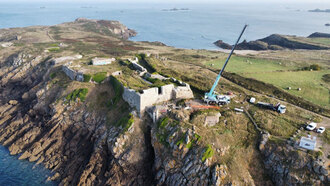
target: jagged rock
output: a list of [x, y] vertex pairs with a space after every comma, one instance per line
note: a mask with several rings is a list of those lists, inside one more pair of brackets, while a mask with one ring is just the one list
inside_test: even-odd
[[16, 67], [20, 66], [21, 64], [25, 62], [26, 55], [24, 53], [20, 52], [18, 53], [16, 53], [12, 55], [7, 58], [7, 64], [8, 62], [11, 66]]
[[18, 103], [18, 101], [16, 100], [10, 100], [8, 103], [11, 105], [17, 105]]

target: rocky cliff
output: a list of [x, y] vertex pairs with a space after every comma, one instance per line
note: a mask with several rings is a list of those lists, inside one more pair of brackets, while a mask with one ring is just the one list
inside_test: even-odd
[[[199, 136], [194, 130], [181, 128], [175, 121], [163, 121], [162, 126], [153, 123], [147, 118], [134, 117], [134, 123], [126, 129], [116, 125], [109, 125], [105, 116], [98, 112], [88, 109], [87, 105], [79, 101], [67, 103], [62, 96], [65, 86], [53, 84], [49, 74], [56, 69], [52, 59], [44, 56], [30, 56], [21, 52], [8, 57], [2, 69], [1, 79], [0, 116], [0, 143], [8, 147], [11, 155], [19, 155], [19, 159], [26, 159], [33, 162], [42, 163], [45, 167], [54, 171], [54, 176], [48, 179], [60, 181], [60, 185], [183, 185], [187, 184], [208, 185], [216, 185], [223, 184], [225, 179], [228, 175], [226, 165], [214, 165], [207, 159], [202, 159], [206, 149], [199, 145]], [[110, 82], [105, 82], [103, 86], [111, 87]], [[69, 78], [64, 76], [64, 81], [71, 82]]]
[[[260, 185], [309, 183], [316, 180], [326, 184], [329, 177], [319, 165], [314, 164], [310, 158], [303, 154], [297, 154], [284, 145], [267, 142], [269, 137], [264, 137], [260, 153], [256, 148], [258, 135], [248, 119], [241, 113], [237, 113], [224, 106], [220, 114], [218, 110], [193, 111], [188, 109], [173, 109], [185, 104], [184, 101], [178, 101], [176, 106], [166, 111], [158, 122], [153, 123], [148, 115], [137, 116], [136, 112], [122, 98], [120, 86], [105, 76], [119, 70], [123, 73], [122, 77], [135, 83], [137, 79], [124, 73], [131, 70], [124, 60], [107, 66], [95, 67], [87, 63], [96, 56], [134, 56], [140, 48], [122, 38], [133, 33], [125, 27], [121, 27], [118, 22], [79, 19], [74, 22], [61, 24], [56, 26], [33, 28], [33, 31], [21, 30], [12, 30], [11, 35], [22, 35], [21, 40], [11, 40], [17, 45], [0, 49], [0, 144], [7, 147], [12, 155], [17, 155], [22, 159], [42, 164], [54, 173], [50, 180], [57, 180], [60, 185]], [[62, 71], [62, 65], [68, 62], [75, 68], [83, 70], [89, 81], [83, 82], [72, 80]], [[218, 118], [216, 126], [205, 124], [206, 118]], [[237, 99], [244, 103], [244, 98], [238, 93]], [[100, 79], [104, 74], [105, 78], [98, 81], [90, 81], [90, 78]], [[48, 38], [46, 43], [39, 43], [43, 37]], [[302, 167], [314, 167], [311, 169], [298, 171]], [[118, 26], [122, 31], [117, 32], [113, 29]], [[208, 80], [200, 79], [203, 83]], [[305, 173], [311, 176], [304, 177]], [[302, 162], [296, 166], [297, 161]], [[0, 33], [6, 32], [0, 29]], [[32, 34], [38, 32], [37, 36]]]
[[[278, 34], [273, 34], [269, 36], [262, 39], [259, 39], [255, 41], [250, 41], [248, 42], [245, 40], [237, 45], [236, 49], [239, 50], [258, 50], [256, 51], [265, 50], [274, 50], [295, 49], [321, 50], [328, 49], [330, 48], [330, 46], [326, 45], [322, 43], [318, 43], [311, 41], [308, 40], [308, 38], [319, 37], [324, 37], [324, 38], [328, 37], [327, 34], [321, 33], [314, 33], [307, 38], [291, 36], [280, 35]], [[233, 47], [226, 43], [225, 43], [220, 40], [219, 40], [214, 43], [214, 44], [219, 47], [225, 49], [230, 49]]]

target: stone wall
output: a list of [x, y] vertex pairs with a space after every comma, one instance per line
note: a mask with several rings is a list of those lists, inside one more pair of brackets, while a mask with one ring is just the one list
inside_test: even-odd
[[83, 73], [79, 72], [76, 71], [72, 69], [68, 66], [67, 65], [63, 65], [62, 67], [62, 71], [72, 80], [82, 81], [80, 82], [84, 81]]
[[194, 97], [193, 94], [192, 90], [191, 90], [189, 85], [187, 84], [184, 85], [186, 86], [179, 86], [174, 89], [174, 97], [177, 99], [189, 99]]
[[142, 66], [137, 63], [132, 62], [133, 67], [137, 70], [141, 71], [142, 72], [147, 72], [147, 70]]
[[168, 84], [158, 88], [159, 87], [150, 88], [145, 90], [141, 93], [135, 91], [135, 90], [124, 87], [123, 99], [132, 107], [136, 109], [139, 114], [143, 113], [147, 107], [163, 102], [175, 99], [186, 99], [193, 98], [193, 94], [188, 84], [185, 85], [187, 86], [180, 86], [176, 87], [172, 84]]
[[141, 105], [140, 107], [141, 98], [140, 94], [135, 91], [135, 90], [124, 87], [123, 95], [122, 96], [125, 101], [132, 107], [136, 109], [139, 114], [141, 111]]

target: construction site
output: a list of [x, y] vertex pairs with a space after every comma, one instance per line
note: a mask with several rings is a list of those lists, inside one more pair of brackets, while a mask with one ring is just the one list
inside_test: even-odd
[[[231, 49], [225, 52], [209, 50], [185, 49], [170, 47], [158, 42], [134, 42], [122, 38], [136, 33], [117, 22], [99, 20], [77, 19], [76, 21], [48, 27], [36, 27], [33, 33], [27, 30], [20, 31], [21, 39], [13, 41], [13, 45], [1, 49], [0, 52], [4, 59], [1, 63], [0, 80], [0, 143], [6, 146], [11, 154], [30, 161], [42, 164], [54, 173], [48, 180], [58, 180], [61, 184], [84, 185], [300, 185], [327, 185], [329, 178], [329, 165], [330, 139], [329, 135], [330, 115], [329, 105], [323, 95], [327, 95], [329, 50], [312, 51], [308, 50], [244, 52], [235, 49], [236, 45], [245, 38], [246, 26], [241, 30], [231, 31], [239, 37]], [[323, 69], [319, 71], [304, 70], [313, 61]], [[304, 77], [304, 83], [298, 80]], [[308, 39], [296, 37], [303, 41]], [[310, 88], [311, 83], [316, 89]]]

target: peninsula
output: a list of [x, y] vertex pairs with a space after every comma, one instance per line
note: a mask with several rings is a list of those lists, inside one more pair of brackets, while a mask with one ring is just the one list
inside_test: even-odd
[[[54, 172], [48, 180], [56, 180], [62, 185], [296, 185], [325, 185], [329, 184], [330, 108], [329, 100], [330, 80], [330, 38], [305, 38], [274, 35], [259, 41], [268, 49], [275, 47], [289, 48], [293, 45], [300, 50], [265, 50], [256, 54], [233, 55], [216, 91], [231, 98], [230, 105], [207, 105], [201, 101], [204, 93], [209, 91], [228, 54], [219, 51], [180, 49], [167, 46], [159, 42], [133, 42], [128, 39], [139, 33], [117, 21], [97, 20], [79, 18], [74, 21], [51, 26], [34, 26], [22, 28], [0, 29], [0, 144], [7, 147], [12, 155], [16, 155], [21, 159], [41, 164]], [[286, 113], [281, 114], [256, 102], [286, 105]], [[322, 133], [305, 130], [306, 125], [313, 122], [326, 130]], [[318, 139], [314, 148], [299, 145], [306, 140]], [[242, 42], [241, 47], [247, 45], [251, 48], [249, 42]], [[285, 44], [273, 44], [278, 40]]]

